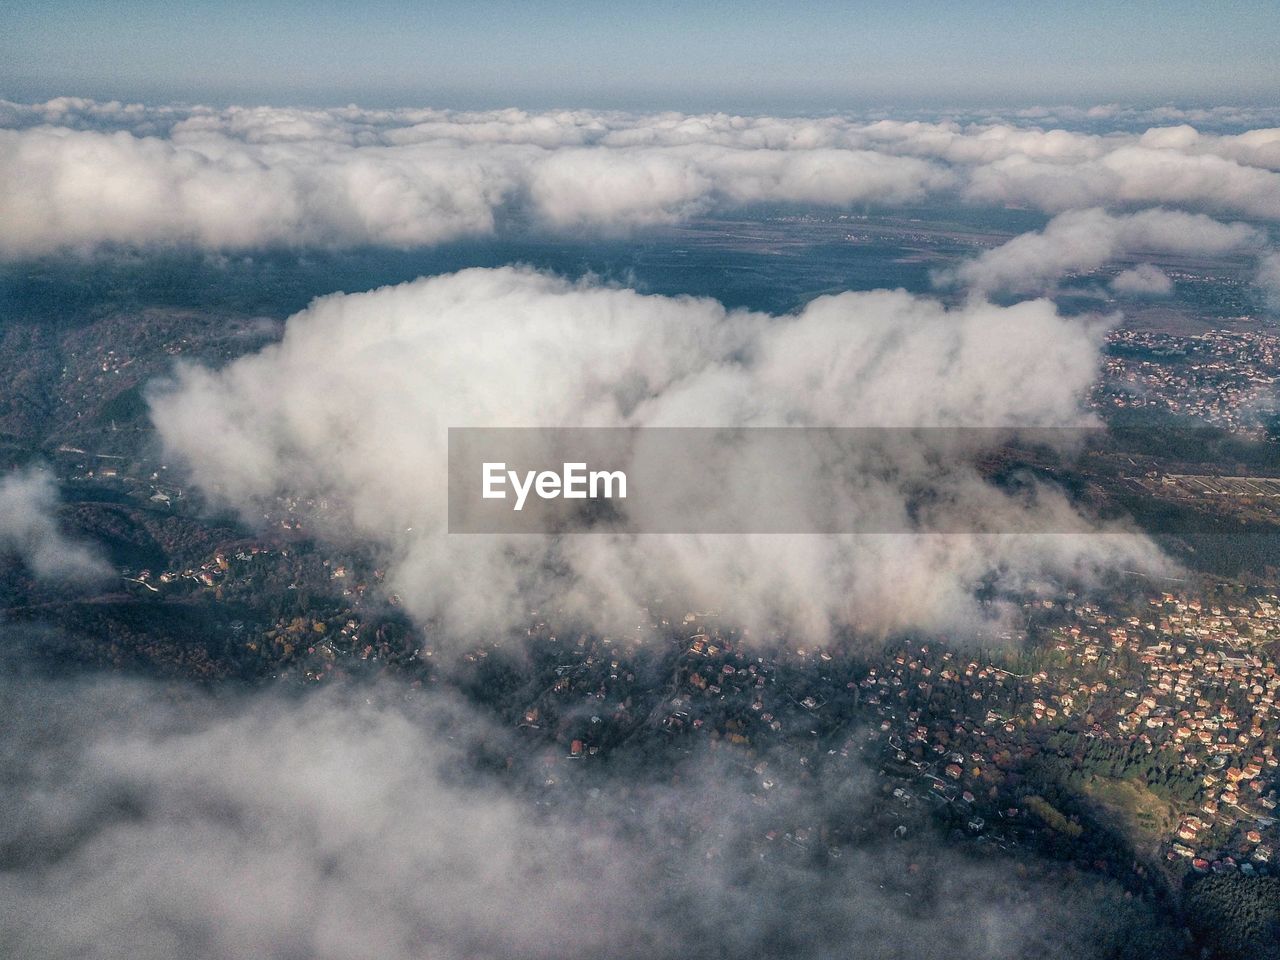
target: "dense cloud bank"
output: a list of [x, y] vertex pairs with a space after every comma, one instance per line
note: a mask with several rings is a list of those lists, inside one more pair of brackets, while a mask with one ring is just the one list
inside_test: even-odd
[[[1219, 215], [1280, 220], [1280, 126], [1208, 133], [1242, 123], [1270, 121], [1257, 111], [1136, 112], [1119, 109], [938, 120], [855, 117], [795, 118], [509, 110], [474, 113], [421, 109], [158, 108], [64, 99], [38, 105], [0, 104], [0, 257], [16, 258], [109, 245], [181, 244], [223, 250], [276, 246], [414, 246], [497, 233], [513, 225], [549, 231], [615, 231], [678, 221], [708, 210], [769, 202], [845, 208], [861, 204], [894, 205], [943, 196], [972, 203], [1023, 205], [1053, 213], [1095, 207], [1177, 206]], [[1079, 128], [1082, 122], [1117, 125], [1109, 133]]]
[[[389, 583], [416, 616], [440, 621], [456, 635], [524, 626], [534, 608], [581, 617], [597, 628], [634, 631], [651, 599], [723, 610], [753, 627], [823, 636], [846, 625], [871, 630], [969, 628], [992, 613], [974, 598], [979, 583], [1022, 590], [1055, 575], [1088, 577], [1117, 564], [1150, 565], [1152, 552], [1140, 537], [1103, 535], [1051, 488], [1009, 494], [987, 483], [954, 451], [910, 448], [886, 470], [852, 460], [835, 471], [774, 469], [736, 448], [674, 469], [700, 470], [714, 490], [710, 510], [758, 509], [760, 488], [786, 476], [777, 508], [807, 510], [811, 529], [852, 529], [821, 518], [855, 510], [881, 529], [913, 529], [907, 502], [921, 482], [937, 490], [934, 514], [976, 534], [947, 536], [446, 536], [447, 427], [687, 426], [1068, 427], [1091, 423], [1081, 403], [1097, 372], [1104, 328], [1097, 318], [1065, 318], [1045, 299], [1001, 307], [976, 299], [954, 308], [903, 292], [849, 293], [817, 299], [792, 316], [730, 311], [711, 299], [658, 297], [514, 268], [470, 270], [361, 294], [326, 296], [289, 320], [282, 341], [217, 371], [188, 366], [151, 396], [153, 420], [167, 452], [206, 494], [260, 522], [285, 497], [298, 499], [307, 527], [335, 540], [371, 546], [387, 559]], [[1054, 535], [1009, 534], [1048, 528]]]
[[[665, 783], [616, 775], [553, 789], [554, 806], [533, 804], [546, 777], [575, 778], [571, 765], [523, 755], [504, 730], [443, 694], [416, 695], [392, 685], [300, 695], [277, 690], [213, 701], [193, 691], [105, 679], [55, 682], [0, 676], [7, 721], [1, 734], [0, 939], [10, 954], [34, 960], [244, 960], [409, 960], [413, 958], [677, 958], [702, 957], [1069, 958], [1159, 956], [1177, 940], [1125, 907], [1118, 888], [1099, 882], [1058, 883], [1013, 875], [1010, 863], [972, 861], [930, 839], [895, 841], [890, 827], [829, 861], [814, 830], [802, 846], [781, 836], [826, 820], [857, 829], [870, 811], [874, 779], [854, 761], [807, 785], [791, 781], [804, 769], [782, 757], [756, 757], [779, 782], [766, 799], [749, 769], [707, 751], [696, 752]], [[481, 751], [500, 760], [509, 750], [515, 763], [501, 779], [475, 772]]]

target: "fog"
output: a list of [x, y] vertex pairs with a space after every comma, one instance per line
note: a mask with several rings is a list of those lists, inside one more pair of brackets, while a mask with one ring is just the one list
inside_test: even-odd
[[[7, 721], [1, 745], [5, 815], [0, 832], [0, 937], [13, 955], [28, 958], [291, 958], [392, 960], [429, 957], [953, 957], [994, 958], [1102, 956], [1155, 926], [1121, 905], [1120, 891], [1105, 882], [1026, 872], [1005, 857], [968, 857], [914, 821], [905, 840], [871, 815], [877, 778], [857, 760], [834, 760], [810, 777], [793, 757], [698, 749], [664, 774], [580, 773], [552, 747], [517, 748], [512, 733], [449, 694], [387, 683], [306, 694], [276, 688], [212, 698], [191, 688], [101, 677], [54, 681], [5, 674]], [[875, 832], [827, 852], [818, 824], [876, 825]], [[767, 792], [749, 764], [762, 764], [780, 783]]]

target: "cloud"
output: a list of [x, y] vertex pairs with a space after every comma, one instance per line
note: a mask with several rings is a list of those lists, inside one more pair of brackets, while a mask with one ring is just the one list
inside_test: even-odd
[[[1095, 320], [1063, 318], [1047, 300], [1003, 308], [976, 300], [954, 309], [902, 292], [849, 293], [816, 299], [797, 314], [779, 317], [727, 309], [711, 299], [653, 297], [515, 268], [470, 270], [361, 294], [326, 296], [289, 320], [282, 341], [215, 371], [187, 365], [152, 395], [152, 417], [165, 449], [209, 496], [261, 519], [283, 495], [327, 504], [306, 522], [325, 537], [370, 547], [387, 558], [390, 582], [411, 612], [464, 635], [525, 625], [531, 609], [557, 609], [599, 628], [634, 629], [651, 598], [720, 609], [760, 629], [786, 627], [816, 636], [846, 624], [872, 630], [974, 626], [990, 613], [974, 596], [979, 580], [1021, 588], [1055, 576], [1090, 576], [1114, 563], [1151, 563], [1152, 553], [1140, 538], [1102, 536], [1049, 489], [1029, 504], [984, 482], [964, 460], [912, 448], [885, 474], [853, 460], [841, 471], [768, 471], [744, 450], [726, 449], [699, 467], [726, 514], [759, 507], [753, 485], [777, 478], [791, 508], [803, 508], [820, 529], [837, 529], [847, 510], [905, 524], [913, 484], [929, 481], [944, 491], [940, 516], [976, 533], [968, 536], [445, 536], [447, 427], [712, 426], [1077, 426], [1091, 422], [1080, 405], [1097, 372], [1103, 329]], [[1067, 535], [1000, 535], [1047, 528]]]
[[514, 185], [507, 157], [462, 156], [451, 148], [381, 148], [372, 154], [327, 142], [320, 148], [262, 150], [221, 137], [188, 144], [119, 132], [108, 133], [43, 127], [20, 132], [0, 130], [0, 166], [10, 178], [0, 190], [0, 256], [40, 255], [62, 248], [90, 248], [104, 244], [133, 245], [183, 244], [216, 249], [239, 249], [272, 246], [422, 245], [493, 230], [495, 210]]
[[1104, 205], [1153, 205], [1204, 207], [1233, 214], [1269, 219], [1280, 219], [1280, 174], [1226, 157], [1182, 149], [1128, 145], [1114, 147], [1096, 159], [1070, 163], [1043, 160], [1018, 153], [975, 168], [965, 187], [965, 195], [973, 202], [1021, 204], [1052, 212]]
[[[944, 197], [985, 204], [1026, 205], [1052, 213], [1095, 207], [1171, 206], [1271, 219], [1280, 218], [1280, 134], [1270, 127], [1212, 134], [1179, 122], [1173, 126], [1099, 133], [1029, 125], [1026, 117], [984, 117], [980, 120], [835, 117], [803, 118], [570, 111], [551, 112], [336, 109], [157, 107], [63, 98], [34, 106], [0, 102], [0, 257], [15, 259], [71, 250], [180, 244], [218, 250], [290, 247], [424, 246], [467, 237], [502, 235], [511, 225], [553, 232], [590, 230], [621, 231], [674, 222], [711, 210], [757, 203], [791, 203], [843, 209], [856, 204], [894, 205]], [[1105, 111], [1088, 117], [1095, 124], [1112, 115], [1133, 124], [1138, 114]], [[1232, 115], [1208, 112], [1204, 123], [1226, 124]]]
[[622, 230], [676, 221], [717, 204], [786, 201], [842, 206], [861, 201], [900, 202], [918, 199], [949, 182], [949, 174], [927, 161], [856, 150], [795, 151], [765, 148], [745, 151], [720, 143], [620, 148], [555, 143], [556, 137], [523, 137], [518, 122], [508, 121], [497, 139], [436, 129], [431, 137], [416, 127], [383, 132], [374, 143], [330, 117], [286, 117], [277, 112], [246, 119], [235, 113], [216, 124], [191, 119], [175, 124], [167, 137], [54, 126], [0, 130], [0, 256], [13, 258], [110, 245], [143, 246], [174, 244], [229, 250], [274, 246], [419, 246], [494, 233], [500, 217], [511, 212], [549, 230], [592, 228]]
[[1131, 253], [1193, 255], [1219, 255], [1237, 252], [1261, 252], [1266, 237], [1254, 227], [1241, 223], [1223, 224], [1204, 215], [1158, 209], [1117, 215], [1098, 209], [1062, 213], [1051, 220], [1043, 230], [1022, 234], [939, 276], [942, 282], [955, 282], [981, 293], [1000, 291], [1023, 293], [1046, 290], [1069, 273], [1093, 271], [1119, 255]]
[[951, 180], [944, 171], [915, 158], [894, 158], [870, 151], [825, 149], [797, 151], [778, 149], [730, 150], [718, 145], [690, 145], [655, 148], [561, 150], [549, 156], [534, 169], [528, 189], [534, 211], [543, 221], [558, 228], [581, 226], [604, 228], [632, 227], [680, 221], [715, 206], [773, 202], [790, 202], [842, 207], [858, 202], [901, 203], [919, 200]]
[[[445, 708], [406, 710], [372, 707], [361, 697], [338, 695], [290, 704], [285, 698], [260, 698], [226, 708], [207, 702], [179, 708], [146, 686], [105, 682], [90, 686], [39, 684], [45, 703], [19, 693], [16, 725], [3, 745], [26, 775], [4, 783], [11, 814], [4, 831], [5, 941], [25, 956], [72, 957], [216, 958], [313, 956], [331, 958], [598, 956], [607, 951], [615, 931], [644, 936], [644, 918], [628, 911], [619, 838], [576, 836], [568, 824], [542, 823], [512, 798], [450, 774], [467, 759], [453, 732], [472, 738], [482, 725], [454, 729]], [[38, 729], [64, 739], [56, 751]]]
[[[4, 677], [0, 684], [7, 708], [0, 749], [8, 775], [0, 783], [6, 815], [0, 823], [0, 936], [14, 955], [45, 960], [117, 958], [404, 960], [411, 958], [532, 958], [825, 957], [855, 944], [878, 957], [1099, 958], [1135, 936], [1157, 956], [1174, 935], [1125, 907], [1121, 889], [1105, 881], [1064, 882], [1044, 873], [1009, 882], [1009, 862], [958, 855], [921, 821], [920, 839], [895, 840], [873, 813], [875, 781], [859, 761], [763, 750], [751, 758], [778, 782], [769, 792], [742, 762], [705, 748], [663, 773], [577, 772], [551, 744], [514, 743], [509, 733], [441, 692], [429, 696], [387, 683], [308, 694], [276, 690], [212, 699], [192, 690], [97, 678], [66, 682]], [[871, 837], [846, 841], [839, 859], [823, 854], [863, 824], [878, 825]], [[506, 774], [482, 774], [481, 754]]]
[[0, 476], [0, 554], [14, 554], [39, 580], [80, 582], [102, 577], [107, 571], [105, 563], [91, 548], [68, 539], [61, 531], [55, 513], [59, 501], [55, 478], [46, 470], [35, 468]]
[[1112, 279], [1110, 286], [1113, 291], [1120, 294], [1134, 296], [1167, 296], [1173, 291], [1173, 281], [1162, 271], [1150, 263], [1142, 263], [1135, 267], [1121, 271]]

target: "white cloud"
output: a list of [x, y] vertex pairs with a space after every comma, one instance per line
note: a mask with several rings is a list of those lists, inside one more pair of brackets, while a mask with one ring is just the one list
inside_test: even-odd
[[943, 282], [958, 282], [978, 292], [1007, 291], [1021, 293], [1046, 290], [1069, 273], [1092, 271], [1124, 253], [1202, 255], [1218, 255], [1236, 252], [1261, 252], [1266, 237], [1254, 227], [1240, 223], [1223, 224], [1202, 214], [1156, 209], [1118, 216], [1099, 209], [1060, 213], [1041, 231], [1022, 234], [941, 275]]
[[36, 468], [12, 473], [0, 478], [0, 554], [15, 554], [38, 579], [52, 581], [86, 581], [102, 576], [107, 570], [104, 562], [91, 548], [68, 539], [61, 531], [55, 513], [59, 500], [54, 476], [46, 470]]
[[426, 244], [492, 230], [494, 211], [514, 185], [506, 157], [466, 156], [446, 147], [403, 148], [381, 147], [369, 152], [332, 143], [292, 148], [278, 144], [262, 148], [218, 136], [187, 143], [160, 138], [43, 127], [21, 131], [0, 131], [0, 168], [6, 175], [0, 190], [0, 255], [13, 256], [47, 253], [60, 248], [117, 244], [142, 246], [179, 243], [223, 250], [272, 245]]
[[1150, 263], [1142, 263], [1133, 268], [1123, 270], [1111, 280], [1110, 287], [1116, 293], [1133, 296], [1166, 296], [1173, 291], [1173, 281], [1162, 271]]
[[672, 147], [640, 147], [616, 150], [597, 147], [562, 150], [550, 155], [534, 169], [529, 187], [533, 209], [542, 220], [557, 227], [582, 226], [616, 228], [675, 222], [722, 203], [793, 202], [843, 207], [857, 202], [898, 203], [921, 199], [929, 192], [950, 182], [946, 172], [918, 159], [891, 157], [870, 151], [825, 149], [797, 151], [768, 148], [732, 151], [716, 144]]
[[[647, 296], [506, 268], [463, 272], [356, 295], [325, 297], [289, 320], [283, 341], [216, 372], [187, 366], [153, 400], [153, 420], [170, 454], [189, 467], [197, 486], [257, 517], [282, 493], [327, 500], [329, 509], [312, 520], [326, 536], [371, 545], [389, 558], [391, 582], [411, 611], [465, 633], [525, 624], [530, 608], [559, 609], [603, 627], [635, 628], [635, 610], [654, 597], [720, 608], [757, 627], [779, 622], [813, 634], [854, 622], [870, 630], [971, 625], [983, 617], [972, 587], [987, 574], [1009, 587], [1056, 575], [1089, 575], [1116, 561], [1143, 563], [1151, 555], [1142, 540], [1102, 536], [1047, 490], [1034, 508], [1023, 507], [960, 466], [940, 477], [921, 459], [900, 464], [902, 476], [877, 477], [854, 465], [855, 481], [802, 472], [805, 489], [790, 488], [791, 500], [838, 529], [839, 510], [866, 510], [900, 517], [913, 476], [945, 483], [951, 516], [979, 531], [1034, 530], [1037, 520], [1081, 536], [701, 536], [445, 537], [447, 426], [1060, 426], [1087, 423], [1080, 404], [1097, 371], [1102, 330], [1095, 321], [1063, 319], [1046, 300], [1002, 308], [976, 300], [953, 310], [903, 292], [850, 293], [817, 299], [793, 317], [727, 310], [712, 300]], [[751, 500], [732, 483], [751, 474], [730, 450], [724, 462], [707, 465], [708, 482], [726, 481], [718, 509], [732, 512]]]
[[[1027, 125], [1026, 118], [985, 117], [981, 122], [843, 117], [795, 118], [571, 111], [553, 112], [254, 108], [151, 107], [65, 98], [39, 105], [0, 104], [0, 257], [15, 258], [79, 248], [181, 244], [218, 249], [288, 246], [424, 245], [496, 232], [506, 212], [545, 230], [622, 230], [675, 221], [709, 209], [758, 202], [790, 202], [842, 208], [854, 203], [898, 204], [946, 194], [977, 203], [1027, 205], [1053, 213], [1090, 207], [1175, 206], [1269, 219], [1280, 219], [1280, 133], [1269, 127], [1228, 134], [1202, 132], [1184, 123], [1137, 132], [1096, 133]], [[1224, 116], [1205, 114], [1205, 122], [1225, 122]]]
[[964, 191], [969, 200], [991, 203], [1018, 203], [1049, 211], [1058, 211], [1103, 205], [1185, 205], [1268, 219], [1280, 219], [1280, 174], [1224, 157], [1176, 149], [1126, 145], [1113, 148], [1097, 159], [1071, 163], [1052, 162], [1017, 154], [974, 168]]

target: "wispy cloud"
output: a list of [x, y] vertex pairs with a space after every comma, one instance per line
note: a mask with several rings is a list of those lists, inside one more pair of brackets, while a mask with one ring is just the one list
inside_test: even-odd
[[[271, 691], [220, 700], [118, 680], [62, 683], [4, 678], [3, 799], [0, 937], [17, 956], [50, 958], [119, 958], [401, 960], [425, 957], [509, 958], [826, 957], [850, 946], [890, 958], [1092, 958], [1140, 935], [1158, 946], [1173, 939], [1108, 881], [1070, 885], [1047, 874], [1008, 883], [1009, 864], [961, 856], [937, 841], [920, 817], [920, 838], [895, 839], [883, 820], [869, 837], [860, 825], [874, 822], [874, 779], [856, 758], [802, 766], [789, 751], [763, 749], [751, 759], [763, 775], [715, 750], [697, 751], [664, 779], [620, 770], [583, 784], [552, 744], [532, 747], [439, 691], [427, 696], [389, 683], [302, 696]], [[509, 760], [504, 777], [481, 774], [476, 757]]]
[[49, 471], [36, 468], [12, 473], [0, 478], [0, 552], [16, 555], [38, 579], [52, 581], [87, 581], [106, 575], [106, 562], [90, 547], [68, 538], [61, 530], [55, 513], [58, 503], [56, 480]]

